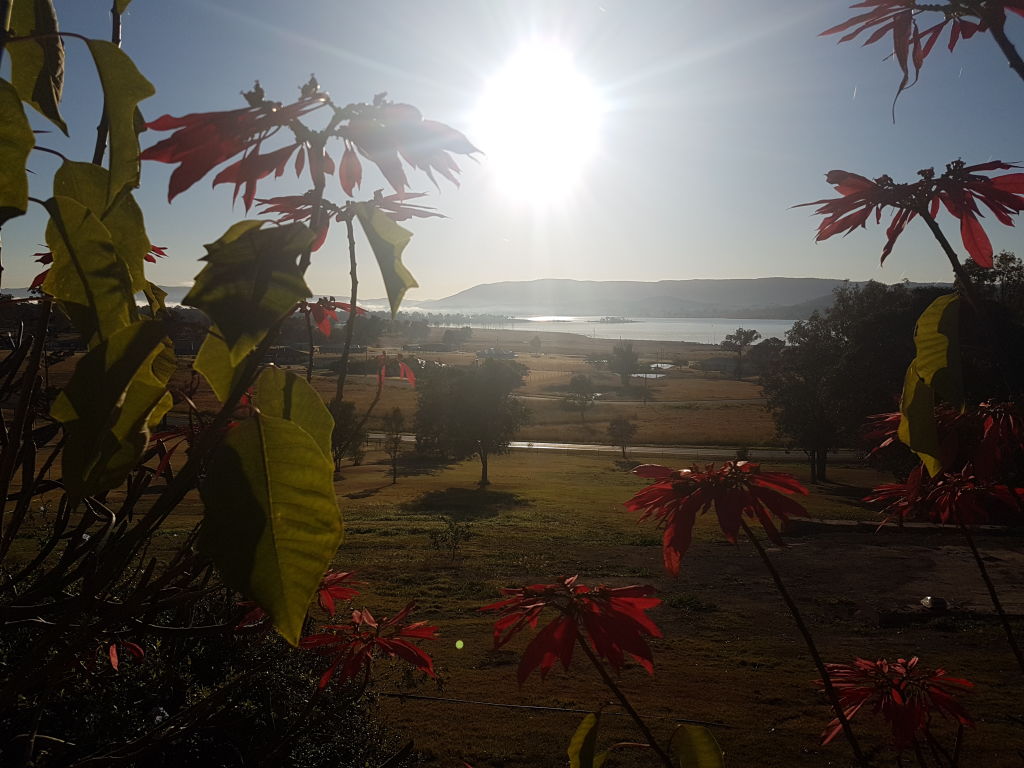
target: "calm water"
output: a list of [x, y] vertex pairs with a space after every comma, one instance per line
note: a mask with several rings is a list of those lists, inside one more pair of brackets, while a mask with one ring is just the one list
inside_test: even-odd
[[599, 323], [599, 317], [559, 317], [545, 316], [525, 318], [502, 326], [511, 329], [576, 333], [596, 338], [619, 340], [686, 341], [717, 345], [728, 334], [740, 327], [758, 330], [764, 338], [774, 337], [782, 338], [792, 325], [792, 320], [716, 318], [645, 318], [627, 323]]

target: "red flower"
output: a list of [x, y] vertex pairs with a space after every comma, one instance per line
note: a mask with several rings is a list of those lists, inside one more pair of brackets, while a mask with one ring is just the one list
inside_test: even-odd
[[132, 657], [137, 659], [144, 657], [145, 653], [142, 647], [134, 642], [122, 640], [110, 643], [107, 651], [110, 664], [115, 671], [119, 671], [119, 659], [118, 646], [121, 646], [122, 651], [128, 651]]
[[[968, 39], [978, 32], [984, 32], [994, 25], [1003, 25], [1006, 11], [1024, 16], [1024, 0], [989, 0], [982, 4], [953, 3], [945, 6], [931, 6], [923, 10], [915, 0], [864, 0], [849, 7], [871, 9], [819, 34], [825, 36], [845, 32], [838, 42], [847, 42], [871, 30], [863, 45], [875, 43], [891, 32], [894, 57], [903, 75], [898, 92], [908, 87], [912, 67], [915, 83], [925, 60], [947, 26], [951, 27], [947, 48], [952, 52], [960, 39]], [[942, 11], [943, 17], [938, 23], [921, 31], [916, 18], [925, 10]], [[978, 21], [968, 21], [967, 16], [973, 16]]]
[[[909, 660], [901, 659], [891, 663], [884, 659], [873, 662], [858, 658], [851, 664], [826, 664], [831, 683], [837, 692], [846, 717], [851, 718], [866, 704], [872, 704], [876, 713], [880, 713], [891, 729], [895, 747], [901, 750], [913, 744], [919, 732], [929, 732], [931, 713], [936, 712], [962, 725], [973, 726], [973, 722], [964, 709], [954, 698], [956, 694], [974, 687], [968, 680], [950, 677], [944, 669], [927, 670], [919, 666], [919, 659], [915, 656]], [[842, 730], [838, 720], [833, 718], [822, 735], [823, 743], [828, 744]]]
[[262, 90], [250, 100], [251, 106], [236, 110], [190, 114], [182, 117], [163, 116], [146, 125], [149, 130], [174, 132], [171, 136], [144, 150], [140, 156], [142, 160], [151, 160], [179, 165], [171, 175], [168, 194], [169, 201], [190, 187], [218, 165], [241, 153], [245, 153], [241, 159], [221, 172], [213, 183], [234, 182], [236, 196], [241, 185], [246, 188], [243, 198], [248, 209], [254, 196], [256, 181], [272, 172], [280, 175], [287, 160], [301, 144], [296, 143], [266, 155], [260, 155], [260, 148], [263, 141], [302, 116], [326, 104], [324, 97], [307, 98], [286, 106], [262, 100]]
[[[360, 593], [356, 586], [366, 583], [354, 580], [355, 572], [328, 572], [322, 578], [317, 591], [317, 600], [319, 607], [333, 617], [336, 610], [336, 600], [351, 600]], [[242, 601], [239, 606], [248, 609], [235, 626], [235, 630], [256, 628], [265, 624], [269, 617], [262, 607], [252, 601]]]
[[962, 241], [971, 258], [982, 267], [992, 267], [992, 246], [978, 218], [982, 215], [977, 205], [979, 201], [991, 210], [999, 221], [1008, 226], [1014, 226], [1012, 217], [1024, 210], [1024, 173], [1014, 173], [992, 178], [980, 174], [994, 170], [1008, 170], [1019, 166], [998, 161], [969, 166], [958, 160], [947, 165], [944, 173], [936, 178], [933, 169], [920, 170], [921, 180], [913, 183], [898, 184], [886, 175], [873, 180], [841, 170], [830, 171], [826, 176], [827, 182], [834, 185], [842, 197], [822, 200], [800, 205], [820, 205], [814, 212], [826, 216], [819, 226], [815, 240], [819, 242], [841, 233], [845, 236], [858, 227], [864, 227], [873, 212], [880, 223], [883, 209], [890, 206], [896, 211], [886, 231], [887, 239], [880, 258], [883, 263], [906, 226], [915, 216], [927, 214], [934, 219], [941, 206], [960, 221]]
[[[334, 301], [334, 297], [321, 298], [315, 302], [300, 302], [295, 310], [303, 313], [312, 312], [312, 318], [318, 329], [326, 336], [330, 337], [332, 330], [332, 322], [338, 322], [336, 311], [352, 312], [353, 308], [350, 303]], [[355, 306], [355, 314], [360, 315], [367, 315], [367, 310]]]
[[696, 468], [676, 470], [658, 465], [642, 465], [633, 470], [635, 474], [658, 481], [636, 493], [625, 505], [630, 511], [641, 512], [640, 522], [654, 516], [663, 528], [663, 557], [666, 570], [678, 575], [680, 560], [689, 547], [697, 514], [702, 514], [714, 507], [721, 529], [729, 541], [735, 543], [744, 514], [760, 521], [770, 539], [779, 545], [784, 545], [770, 517], [775, 515], [785, 522], [792, 516], [808, 516], [802, 505], [783, 494], [807, 494], [807, 490], [788, 473], [761, 473], [758, 464], [742, 462], [725, 462], [719, 471], [709, 464], [702, 472]]
[[381, 363], [378, 373], [378, 388], [382, 387], [384, 382], [385, 378], [389, 376], [389, 365], [393, 363], [397, 364], [398, 370], [398, 378], [409, 382], [411, 386], [415, 388], [416, 384], [416, 377], [415, 373], [402, 359], [399, 354], [394, 360], [389, 359], [386, 353], [382, 353], [378, 358]]
[[380, 94], [371, 105], [350, 105], [349, 109], [355, 111], [347, 126], [338, 131], [347, 140], [346, 149], [340, 164], [340, 182], [348, 195], [361, 181], [361, 166], [353, 147], [361, 154], [375, 163], [394, 190], [402, 196], [408, 183], [399, 155], [412, 167], [423, 171], [436, 184], [433, 174], [435, 170], [456, 185], [459, 167], [449, 153], [471, 155], [479, 152], [462, 133], [438, 122], [423, 119], [418, 109], [410, 105], [384, 101], [385, 94]]
[[519, 685], [538, 667], [543, 679], [556, 660], [560, 660], [564, 668], [568, 669], [581, 627], [595, 653], [608, 661], [617, 672], [622, 668], [626, 653], [637, 661], [653, 675], [653, 655], [644, 637], [662, 637], [660, 630], [644, 612], [659, 605], [661, 600], [650, 596], [655, 590], [649, 586], [633, 586], [618, 588], [599, 586], [593, 589], [577, 582], [578, 576], [573, 576], [560, 583], [501, 590], [509, 598], [484, 607], [479, 610], [499, 612], [500, 616], [494, 626], [494, 648], [500, 648], [526, 626], [536, 627], [539, 615], [548, 607], [555, 609], [560, 615], [540, 630], [524, 651], [517, 672]]
[[350, 624], [324, 625], [325, 632], [300, 639], [300, 647], [312, 650], [328, 657], [331, 663], [320, 679], [319, 688], [323, 689], [337, 672], [342, 681], [352, 680], [361, 671], [368, 677], [373, 658], [381, 655], [390, 658], [399, 658], [432, 677], [435, 676], [432, 658], [411, 641], [436, 638], [438, 629], [421, 621], [401, 626], [415, 605], [411, 603], [393, 617], [377, 621], [367, 609], [353, 611]]
[[167, 256], [166, 247], [162, 247], [151, 245], [144, 257], [145, 261], [152, 263], [156, 263], [156, 258], [159, 257], [163, 258]]
[[[48, 275], [49, 267], [34, 277], [29, 287], [30, 291], [40, 288], [45, 281]], [[52, 252], [39, 252], [32, 255], [36, 257], [35, 261], [46, 266], [52, 264], [53, 258]]]
[[925, 512], [933, 522], [971, 525], [987, 523], [999, 511], [1012, 515], [1019, 513], [1022, 489], [1015, 491], [1005, 485], [984, 481], [977, 477], [969, 467], [958, 473], [945, 473], [937, 478], [927, 479], [922, 465], [912, 472], [906, 483], [883, 484], [877, 487], [864, 500], [870, 503], [884, 504], [883, 510], [890, 518], [907, 517], [918, 511]]

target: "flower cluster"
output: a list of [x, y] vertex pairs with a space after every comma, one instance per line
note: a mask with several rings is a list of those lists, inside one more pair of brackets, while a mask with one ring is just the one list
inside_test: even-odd
[[[955, 694], [974, 687], [968, 680], [950, 677], [944, 669], [927, 669], [920, 666], [918, 657], [902, 659], [892, 662], [882, 659], [873, 662], [858, 658], [851, 664], [827, 664], [829, 679], [837, 692], [846, 717], [851, 719], [863, 707], [869, 704], [885, 719], [891, 730], [895, 747], [901, 750], [913, 745], [917, 736], [929, 730], [932, 712], [950, 717], [961, 725], [974, 726], [965, 709], [954, 698]], [[832, 719], [822, 736], [824, 744], [829, 743], [842, 730], [838, 719]]]
[[963, 244], [972, 259], [980, 266], [988, 268], [993, 264], [993, 248], [978, 218], [982, 216], [978, 202], [988, 208], [1000, 223], [1012, 227], [1014, 216], [1024, 210], [1024, 172], [991, 177], [982, 174], [997, 170], [1009, 170], [1020, 166], [996, 161], [968, 166], [958, 160], [948, 164], [943, 174], [937, 176], [932, 169], [920, 170], [921, 180], [911, 183], [897, 183], [887, 175], [874, 180], [841, 170], [829, 171], [825, 179], [840, 193], [840, 198], [826, 199], [800, 205], [819, 205], [815, 212], [824, 216], [815, 239], [819, 242], [838, 234], [846, 235], [859, 227], [865, 227], [873, 212], [876, 223], [880, 223], [883, 210], [888, 207], [895, 210], [886, 232], [887, 239], [880, 256], [883, 263], [908, 223], [920, 214], [934, 219], [942, 206], [959, 221]]
[[907, 482], [886, 484], [875, 487], [864, 501], [881, 505], [888, 519], [913, 517], [916, 513], [926, 514], [933, 522], [971, 525], [988, 523], [1001, 515], [1007, 517], [1019, 514], [1023, 489], [1014, 490], [1005, 485], [983, 480], [975, 475], [969, 466], [957, 473], [945, 473], [936, 478], [928, 478], [922, 465], [911, 472]]
[[437, 637], [438, 627], [428, 625], [422, 621], [404, 624], [415, 604], [411, 603], [392, 617], [378, 620], [366, 609], [352, 611], [350, 623], [326, 625], [321, 633], [309, 635], [300, 640], [300, 647], [328, 657], [329, 665], [318, 682], [323, 690], [336, 675], [343, 682], [355, 679], [360, 673], [368, 677], [373, 659], [377, 657], [398, 658], [430, 676], [435, 677], [432, 658], [413, 642]]
[[578, 576], [573, 576], [555, 584], [543, 584], [501, 590], [507, 599], [482, 607], [481, 611], [495, 612], [500, 615], [494, 626], [494, 646], [500, 648], [525, 627], [536, 628], [540, 614], [549, 608], [559, 615], [540, 630], [524, 651], [517, 672], [517, 680], [521, 685], [536, 668], [544, 678], [557, 659], [568, 670], [576, 643], [588, 641], [596, 656], [606, 659], [616, 671], [621, 669], [628, 654], [653, 675], [653, 656], [645, 638], [663, 636], [645, 612], [660, 604], [661, 600], [651, 596], [655, 590], [649, 586], [633, 586], [618, 588], [600, 586], [592, 588], [578, 582]]
[[758, 464], [741, 461], [724, 463], [720, 470], [709, 464], [703, 471], [696, 468], [675, 470], [659, 465], [642, 465], [633, 470], [635, 474], [656, 481], [634, 495], [625, 505], [630, 511], [641, 512], [640, 522], [653, 516], [664, 529], [663, 542], [663, 557], [666, 570], [678, 575], [680, 560], [691, 544], [693, 529], [698, 512], [702, 514], [713, 508], [723, 533], [730, 542], [735, 542], [741, 527], [743, 515], [758, 519], [773, 542], [782, 545], [781, 537], [771, 519], [772, 514], [785, 522], [792, 516], [807, 516], [806, 509], [787, 496], [796, 493], [807, 495], [806, 489], [789, 474], [761, 472]]
[[[932, 5], [922, 9], [915, 0], [863, 0], [850, 6], [853, 9], [870, 9], [820, 33], [824, 36], [845, 33], [838, 42], [846, 42], [870, 32], [863, 45], [870, 45], [891, 34], [894, 57], [902, 72], [901, 91], [911, 85], [911, 68], [915, 83], [922, 66], [946, 27], [950, 29], [947, 47], [951, 53], [961, 39], [969, 39], [979, 32], [986, 32], [994, 25], [1003, 25], [1007, 11], [1024, 17], [1024, 0], [986, 0], [980, 3], [954, 0], [944, 5]], [[935, 24], [921, 31], [916, 18], [923, 10], [940, 11], [943, 17]]]

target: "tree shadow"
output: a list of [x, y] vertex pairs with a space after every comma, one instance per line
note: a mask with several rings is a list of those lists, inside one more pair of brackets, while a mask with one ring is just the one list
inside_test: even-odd
[[345, 498], [354, 500], [368, 498], [375, 495], [388, 486], [388, 484], [373, 488], [368, 488], [363, 490], [345, 494]]
[[403, 509], [410, 512], [446, 515], [459, 522], [464, 522], [494, 517], [505, 509], [528, 506], [529, 501], [513, 493], [483, 489], [449, 488], [444, 490], [428, 492], [416, 500], [403, 505]]
[[[413, 477], [427, 475], [435, 475], [454, 466], [448, 459], [411, 454], [407, 455], [400, 455], [398, 463], [398, 477]], [[374, 463], [384, 467], [389, 475], [391, 471], [391, 459], [383, 459]]]

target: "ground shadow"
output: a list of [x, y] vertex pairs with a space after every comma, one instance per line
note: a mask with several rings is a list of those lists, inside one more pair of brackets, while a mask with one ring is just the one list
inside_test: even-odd
[[384, 485], [373, 488], [368, 488], [363, 490], [345, 494], [345, 498], [352, 499], [354, 500], [367, 498], [375, 495], [388, 486]]
[[[428, 475], [436, 475], [455, 466], [451, 462], [443, 458], [414, 455], [410, 454], [406, 456], [400, 456], [398, 463], [398, 478]], [[390, 476], [391, 470], [391, 459], [383, 459], [374, 463], [385, 467]]]
[[528, 506], [529, 501], [513, 493], [483, 489], [449, 488], [444, 490], [427, 492], [416, 500], [403, 505], [403, 509], [410, 512], [446, 515], [460, 522], [476, 520], [497, 516], [502, 510], [517, 507]]

